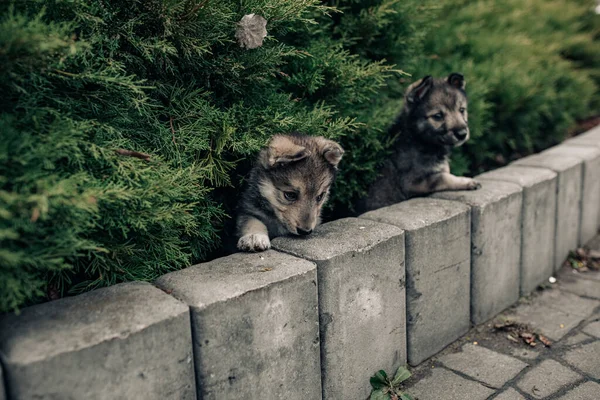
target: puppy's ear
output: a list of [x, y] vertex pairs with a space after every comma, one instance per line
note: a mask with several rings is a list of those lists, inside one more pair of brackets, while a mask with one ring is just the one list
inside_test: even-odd
[[337, 167], [342, 158], [344, 151], [341, 146], [337, 143], [331, 140], [326, 139], [322, 137], [317, 137], [319, 151], [323, 156], [332, 166]]
[[276, 166], [285, 164], [301, 160], [309, 156], [310, 152], [305, 147], [295, 144], [288, 136], [282, 135], [274, 135], [267, 148], [262, 151], [259, 157], [262, 165], [266, 168], [272, 168]]
[[459, 73], [452, 73], [448, 76], [447, 80], [450, 85], [458, 89], [464, 90], [466, 86], [466, 82], [463, 75]]
[[422, 100], [433, 85], [433, 78], [429, 75], [412, 84], [407, 88], [406, 95], [406, 101], [411, 104], [413, 104]]

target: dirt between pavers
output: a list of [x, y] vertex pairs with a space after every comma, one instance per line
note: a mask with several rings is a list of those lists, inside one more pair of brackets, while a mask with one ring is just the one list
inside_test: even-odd
[[[600, 307], [596, 308], [590, 317], [583, 321], [560, 340], [556, 342], [552, 341], [549, 347], [537, 340], [537, 345], [533, 347], [520, 338], [515, 342], [507, 338], [507, 331], [495, 327], [501, 325], [510, 320], [510, 316], [517, 307], [530, 303], [546, 290], [560, 290], [553, 285], [551, 289], [540, 288], [529, 295], [521, 298], [518, 302], [487, 322], [474, 327], [466, 334], [437, 354], [416, 367], [410, 368], [412, 375], [404, 384], [406, 392], [410, 394], [410, 387], [422, 379], [430, 375], [432, 370], [444, 366], [437, 360], [445, 355], [460, 352], [463, 345], [469, 343], [482, 346], [486, 348], [515, 358], [527, 363], [529, 367], [522, 371], [518, 376], [519, 377], [543, 360], [548, 358], [559, 359], [567, 350], [571, 350], [598, 339], [586, 335], [588, 338], [575, 344], [566, 345], [570, 338], [580, 333], [582, 328], [591, 322], [600, 319]], [[539, 333], [535, 329], [529, 328], [532, 333]], [[482, 382], [478, 382], [485, 386], [489, 386]]]

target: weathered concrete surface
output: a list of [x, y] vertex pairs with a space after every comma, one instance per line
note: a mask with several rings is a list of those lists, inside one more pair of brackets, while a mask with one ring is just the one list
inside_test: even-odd
[[574, 143], [567, 142], [557, 146], [553, 147], [541, 154], [548, 154], [560, 157], [565, 156], [577, 158], [583, 161], [582, 197], [581, 204], [581, 215], [579, 241], [579, 245], [583, 245], [593, 238], [597, 234], [600, 223], [600, 148]]
[[545, 291], [534, 299], [530, 303], [521, 305], [514, 310], [509, 310], [506, 314], [508, 319], [517, 321], [531, 326], [537, 329], [543, 334], [553, 340], [558, 340], [565, 336], [572, 329], [579, 325], [583, 320], [591, 315], [596, 306], [600, 306], [600, 301], [589, 299], [579, 297], [573, 294], [556, 289], [548, 290]]
[[406, 240], [407, 321], [408, 360], [411, 365], [416, 365], [438, 352], [455, 340], [470, 328], [470, 210], [468, 206], [457, 202], [428, 198], [418, 198], [363, 214], [360, 218], [391, 224], [405, 230]]
[[378, 370], [394, 371], [398, 366], [406, 364], [406, 329], [404, 247], [404, 232], [393, 226], [349, 217], [319, 226], [312, 235], [305, 238], [276, 238], [272, 244], [277, 249], [316, 262], [318, 270], [319, 306], [320, 314], [323, 398], [328, 399], [365, 398], [370, 394], [369, 378]]
[[456, 374], [442, 368], [436, 368], [432, 370], [431, 376], [427, 377], [408, 389], [408, 393], [418, 400], [440, 399], [449, 400], [484, 400], [494, 393], [494, 390], [486, 387], [479, 383], [463, 378]]
[[520, 280], [522, 203], [522, 188], [514, 183], [495, 181], [481, 181], [482, 187], [475, 191], [457, 191], [436, 193], [431, 197], [458, 201], [471, 206], [471, 319], [473, 323], [478, 324], [486, 321], [517, 301], [519, 297]]
[[563, 387], [574, 383], [582, 378], [582, 376], [553, 360], [547, 359], [526, 373], [519, 381], [517, 385], [522, 391], [527, 393], [534, 398], [541, 399], [551, 395]]
[[0, 318], [0, 352], [7, 384], [9, 399], [196, 399], [189, 314], [188, 307], [147, 283], [126, 283], [23, 309], [20, 315], [5, 315]]
[[600, 320], [593, 322], [589, 324], [584, 328], [581, 330], [585, 333], [589, 335], [593, 336], [597, 338], [600, 338]]
[[597, 357], [600, 355], [600, 341], [594, 341], [594, 342], [582, 345], [581, 347], [570, 350], [565, 354], [564, 359], [571, 365], [575, 367], [587, 375], [595, 379], [600, 380], [600, 358]]
[[555, 270], [559, 269], [571, 251], [579, 245], [581, 212], [583, 169], [583, 161], [579, 158], [570, 156], [547, 153], [540, 153], [515, 161], [513, 165], [529, 166], [549, 169], [557, 173], [557, 200], [555, 254]]
[[513, 388], [509, 388], [496, 397], [494, 397], [494, 400], [527, 400], [523, 396], [514, 389]]
[[479, 175], [477, 179], [483, 183], [487, 180], [510, 182], [520, 185], [523, 189], [522, 229], [521, 254], [521, 279], [520, 290], [522, 296], [529, 293], [553, 274], [555, 263], [554, 252], [555, 242], [557, 199], [556, 193], [557, 183], [557, 174], [549, 170], [540, 168], [515, 166], [511, 165]]
[[600, 388], [600, 384], [591, 381], [587, 381], [578, 386], [574, 389], [562, 396], [557, 398], [557, 400], [595, 400], [599, 398]]
[[316, 268], [313, 263], [273, 251], [255, 254], [236, 254], [165, 275], [157, 280], [157, 285], [190, 306], [191, 314], [196, 376], [199, 387], [199, 399], [315, 399], [321, 396], [316, 276]]
[[507, 382], [516, 376], [522, 370], [527, 366], [527, 364], [515, 358], [493, 351], [481, 346], [474, 345], [469, 343], [464, 345], [461, 352], [449, 354], [439, 358], [439, 361], [447, 368], [457, 371], [486, 384], [494, 388], [500, 388]]
[[581, 273], [567, 265], [562, 268], [557, 275], [560, 288], [564, 291], [587, 297], [594, 298], [600, 300], [600, 279], [592, 279], [595, 277], [600, 277], [600, 272], [589, 271]]

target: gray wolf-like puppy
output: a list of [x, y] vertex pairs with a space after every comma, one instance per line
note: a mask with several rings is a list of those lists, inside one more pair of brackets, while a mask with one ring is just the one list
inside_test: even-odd
[[270, 238], [287, 234], [300, 235], [309, 235], [320, 221], [321, 210], [327, 199], [329, 190], [335, 179], [337, 166], [341, 159], [344, 151], [339, 144], [321, 137], [314, 137], [297, 134], [274, 136], [266, 148], [261, 151], [255, 165], [249, 175], [247, 186], [238, 205], [238, 215], [236, 223], [238, 239], [237, 248], [242, 251], [263, 251], [270, 248]]
[[468, 124], [467, 99], [465, 91], [465, 79], [461, 74], [453, 73], [446, 78], [438, 79], [427, 76], [408, 87], [405, 96], [404, 106], [394, 125], [390, 129], [390, 133], [395, 139], [392, 156], [384, 162], [380, 177], [369, 189], [367, 197], [359, 205], [359, 209], [367, 211], [397, 203], [413, 197], [426, 195], [435, 192], [449, 190], [474, 190], [480, 187], [479, 182], [467, 177], [458, 177], [451, 174], [448, 161], [452, 148], [460, 146], [468, 140], [470, 134]]

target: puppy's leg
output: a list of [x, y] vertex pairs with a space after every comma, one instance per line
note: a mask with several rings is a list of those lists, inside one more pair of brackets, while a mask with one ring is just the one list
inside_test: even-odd
[[242, 251], [257, 252], [264, 251], [270, 248], [270, 242], [267, 227], [259, 220], [253, 217], [247, 217], [245, 221], [243, 221], [239, 229], [241, 236], [237, 244], [238, 249]]
[[481, 187], [480, 183], [472, 178], [455, 176], [447, 172], [433, 174], [428, 176], [412, 187], [411, 191], [416, 194], [426, 194], [440, 191], [461, 190], [475, 190]]

